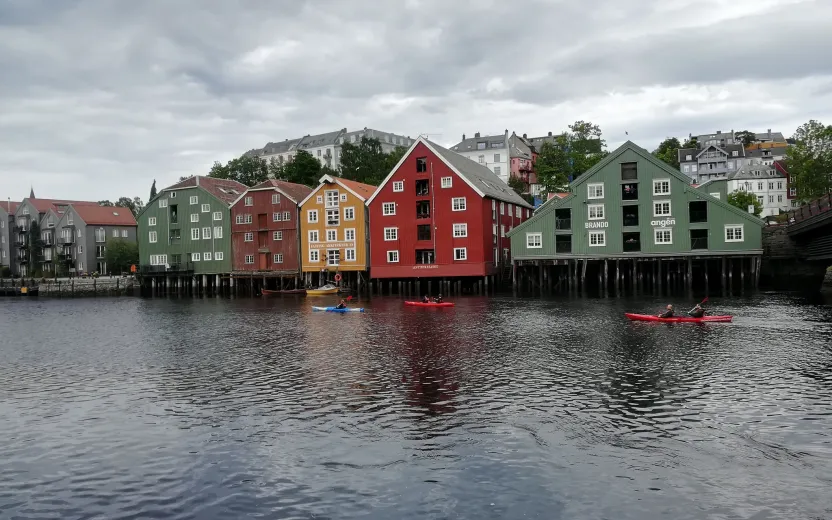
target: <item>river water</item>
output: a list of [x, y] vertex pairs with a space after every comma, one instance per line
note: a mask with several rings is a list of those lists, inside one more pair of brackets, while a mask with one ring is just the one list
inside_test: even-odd
[[195, 518], [562, 519], [707, 519], [832, 518], [832, 306], [785, 294], [766, 294], [740, 299], [711, 300], [713, 309], [738, 316], [733, 324], [685, 325], [630, 323], [621, 314], [626, 310], [656, 312], [664, 302], [641, 299], [565, 299], [462, 298], [455, 309], [404, 308], [399, 299], [375, 297], [364, 314], [310, 313], [310, 299], [3, 299], [0, 309], [0, 518]]

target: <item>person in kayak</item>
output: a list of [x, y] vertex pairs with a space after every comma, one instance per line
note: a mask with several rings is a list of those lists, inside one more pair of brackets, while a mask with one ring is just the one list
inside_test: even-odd
[[430, 303], [431, 301], [431, 299], [426, 295], [424, 295], [422, 301], [422, 303]]
[[688, 313], [691, 317], [696, 318], [700, 318], [704, 316], [705, 315], [705, 311], [703, 307], [699, 304], [698, 304]]
[[673, 305], [669, 304], [666, 308], [666, 311], [658, 315], [659, 318], [670, 318], [674, 316]]
[[334, 308], [339, 309], [344, 309], [347, 307], [346, 303], [344, 299], [342, 299], [339, 304]]
[[443, 299], [441, 294], [438, 294], [437, 298], [434, 299], [435, 303], [443, 303]]

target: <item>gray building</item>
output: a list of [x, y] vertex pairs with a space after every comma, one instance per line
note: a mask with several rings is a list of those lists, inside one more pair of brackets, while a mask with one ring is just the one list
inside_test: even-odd
[[746, 154], [749, 160], [755, 163], [759, 163], [771, 166], [776, 161], [780, 161], [785, 160], [788, 147], [787, 145], [777, 146], [772, 146], [772, 144], [779, 144], [779, 142], [774, 143], [760, 144], [756, 144], [746, 149]]
[[53, 263], [60, 274], [79, 274], [96, 272], [102, 275], [121, 274], [110, 270], [105, 260], [107, 246], [115, 240], [121, 240], [137, 243], [137, 223], [131, 211], [127, 208], [90, 205], [70, 205], [60, 217], [54, 229], [54, 250]]
[[700, 148], [682, 148], [677, 151], [681, 172], [690, 177], [692, 183], [701, 183], [711, 179], [721, 178], [733, 173], [742, 168], [746, 160], [745, 148], [740, 144], [727, 144], [723, 145], [713, 144], [700, 144]]
[[504, 182], [508, 182], [510, 171], [510, 139], [507, 129], [503, 134], [482, 136], [478, 131], [469, 139], [464, 133], [460, 142], [450, 147], [451, 150], [488, 168]]
[[8, 268], [14, 273], [14, 269], [12, 253], [14, 249], [12, 245], [12, 240], [16, 234], [14, 230], [15, 225], [14, 215], [19, 205], [19, 202], [12, 202], [8, 199], [4, 202], [0, 203], [0, 269], [4, 268]]

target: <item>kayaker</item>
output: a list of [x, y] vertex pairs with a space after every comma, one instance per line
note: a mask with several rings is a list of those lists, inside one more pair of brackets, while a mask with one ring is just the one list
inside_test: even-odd
[[339, 309], [344, 309], [347, 307], [346, 303], [344, 299], [342, 299], [339, 304], [334, 308]]
[[659, 318], [670, 318], [674, 316], [673, 305], [669, 304], [668, 304], [664, 313], [658, 315]]
[[700, 318], [704, 316], [705, 315], [705, 311], [703, 307], [699, 304], [697, 304], [688, 314], [692, 317], [696, 318]]
[[422, 303], [429, 303], [431, 302], [430, 298], [426, 295], [424, 295], [423, 298]]
[[435, 299], [435, 303], [443, 303], [443, 299], [441, 294], [438, 294], [437, 298]]

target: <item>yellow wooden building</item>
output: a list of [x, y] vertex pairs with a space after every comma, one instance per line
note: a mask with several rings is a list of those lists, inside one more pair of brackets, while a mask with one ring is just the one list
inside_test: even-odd
[[320, 181], [320, 185], [300, 202], [301, 250], [301, 269], [306, 283], [316, 286], [335, 282], [337, 277], [341, 279], [341, 283], [357, 288], [368, 282], [369, 256], [369, 234], [366, 201], [375, 191], [377, 187], [324, 174]]

